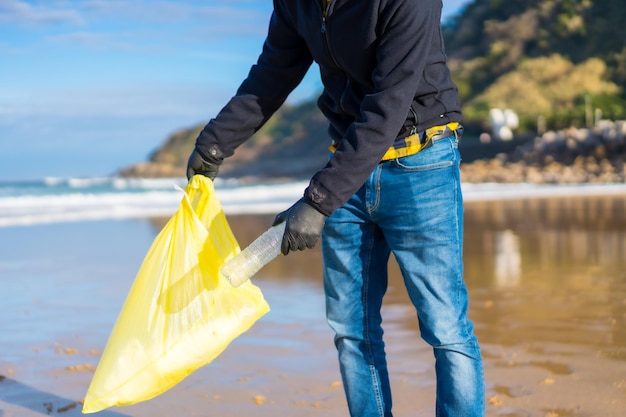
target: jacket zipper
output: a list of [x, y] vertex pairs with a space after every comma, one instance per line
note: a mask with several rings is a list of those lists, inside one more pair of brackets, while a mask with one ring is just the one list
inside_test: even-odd
[[[328, 54], [332, 61], [339, 70], [343, 71], [332, 53], [329, 40], [326, 29], [327, 29], [327, 19], [331, 13], [331, 7], [334, 0], [321, 0], [322, 17], [321, 28], [321, 32], [324, 38], [325, 43]], [[339, 105], [342, 110], [345, 110], [342, 103], [347, 92], [349, 87], [350, 81], [349, 77], [346, 74], [346, 83], [342, 92], [339, 99]]]
[[321, 32], [325, 34], [326, 28], [326, 19], [329, 12], [330, 6], [332, 0], [322, 0], [322, 15]]
[[418, 132], [417, 127], [417, 126], [419, 123], [417, 114], [413, 108], [412, 104], [409, 109], [413, 116], [414, 120], [414, 124], [411, 128], [409, 134], [409, 136], [416, 134]]
[[331, 13], [331, 7], [334, 0], [321, 0], [322, 15], [321, 32], [324, 37], [326, 48], [329, 55], [334, 64], [339, 68], [340, 67], [332, 53], [328, 36], [326, 32], [327, 19]]

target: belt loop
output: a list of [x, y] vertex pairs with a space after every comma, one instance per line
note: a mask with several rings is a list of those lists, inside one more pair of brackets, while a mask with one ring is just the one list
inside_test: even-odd
[[459, 143], [463, 134], [464, 130], [463, 126], [460, 124], [459, 123], [456, 129], [454, 129], [454, 134], [457, 141]]

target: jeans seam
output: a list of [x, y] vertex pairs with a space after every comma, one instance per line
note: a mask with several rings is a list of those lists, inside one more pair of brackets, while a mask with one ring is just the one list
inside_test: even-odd
[[446, 168], [450, 167], [454, 165], [454, 161], [447, 161], [430, 164], [426, 165], [416, 166], [408, 166], [403, 164], [397, 160], [396, 162], [399, 167], [404, 170], [410, 172], [415, 172], [428, 171], [441, 168]]
[[[453, 183], [454, 185], [454, 199], [455, 205], [454, 207], [455, 213], [458, 213], [460, 202], [459, 200], [460, 186], [459, 170], [453, 170], [454, 179]], [[459, 222], [461, 216], [455, 215], [455, 225], [457, 253], [460, 254], [461, 259], [459, 260], [461, 265], [463, 265], [462, 255], [463, 245], [460, 233], [461, 226]], [[463, 269], [460, 274], [457, 275], [456, 289], [457, 287], [455, 304], [458, 305], [463, 297], [462, 290], [464, 286]], [[453, 166], [459, 163], [456, 150], [453, 143], [450, 141], [450, 146], [454, 157], [453, 162]], [[465, 340], [472, 337], [472, 333], [465, 322], [463, 326]]]
[[[366, 346], [370, 371], [370, 375], [376, 396], [376, 403], [378, 408], [378, 412], [381, 417], [384, 417], [384, 408], [382, 400], [382, 394], [380, 384], [377, 375], [374, 357], [371, 346], [370, 333], [370, 318], [368, 305], [369, 293], [370, 268], [374, 243], [373, 239], [369, 243], [368, 252], [367, 263], [364, 270], [363, 283], [362, 300], [364, 319], [364, 339]], [[372, 224], [371, 228], [376, 228]]]

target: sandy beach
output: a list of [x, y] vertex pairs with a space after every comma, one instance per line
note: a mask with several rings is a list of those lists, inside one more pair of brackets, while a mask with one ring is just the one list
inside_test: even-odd
[[[512, 200], [466, 203], [466, 278], [470, 292], [470, 317], [474, 320], [485, 362], [487, 416], [526, 417], [623, 417], [626, 413], [626, 196]], [[82, 401], [105, 343], [143, 257], [163, 223], [139, 218], [11, 227], [0, 229], [0, 277], [3, 299], [0, 309], [0, 417], [79, 416]], [[298, 416], [347, 416], [331, 333], [325, 322], [319, 249], [278, 258], [257, 274], [254, 281], [262, 290], [272, 310], [229, 346], [222, 355], [161, 396], [134, 406], [117, 407], [95, 414], [106, 417], [191, 416]], [[432, 351], [419, 337], [415, 314], [406, 298], [397, 269], [390, 263], [390, 286], [383, 311], [396, 417], [434, 416], [434, 379]], [[273, 215], [229, 215], [229, 223], [243, 248], [270, 225]]]

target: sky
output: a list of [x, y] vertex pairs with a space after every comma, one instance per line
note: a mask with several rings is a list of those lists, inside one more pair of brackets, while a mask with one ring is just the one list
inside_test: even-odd
[[[271, 0], [153, 0], [0, 0], [0, 181], [26, 181], [50, 177], [109, 176], [121, 168], [147, 159], [174, 131], [208, 122], [235, 92], [261, 50], [272, 8]], [[292, 103], [315, 98], [322, 88], [315, 64], [287, 101]], [[469, 0], [444, 0], [443, 18], [456, 14]]]

